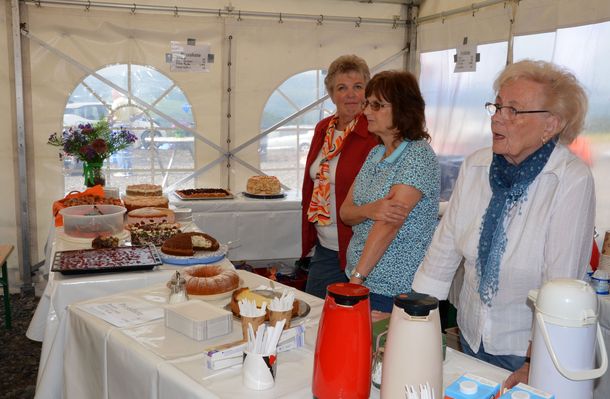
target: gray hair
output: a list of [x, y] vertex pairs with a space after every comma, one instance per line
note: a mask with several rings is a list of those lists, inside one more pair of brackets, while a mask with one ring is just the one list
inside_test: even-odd
[[584, 89], [573, 74], [569, 71], [552, 63], [544, 61], [524, 60], [507, 66], [495, 80], [493, 88], [497, 93], [503, 85], [511, 81], [519, 79], [526, 79], [543, 85], [545, 94], [545, 108], [560, 119], [559, 141], [564, 144], [569, 144], [582, 132], [588, 107], [588, 100]]
[[354, 72], [360, 73], [363, 76], [365, 85], [370, 79], [370, 72], [367, 64], [365, 60], [355, 55], [342, 55], [336, 59], [330, 64], [327, 75], [324, 80], [325, 87], [329, 95], [332, 97], [335, 78], [339, 74]]

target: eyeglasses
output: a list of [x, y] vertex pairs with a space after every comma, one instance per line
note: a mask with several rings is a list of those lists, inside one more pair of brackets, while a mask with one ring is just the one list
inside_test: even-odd
[[376, 112], [383, 108], [391, 106], [391, 104], [382, 102], [365, 100], [362, 104], [362, 107], [361, 105], [363, 111], [368, 107], [366, 106], [370, 106], [371, 110]]
[[511, 106], [504, 106], [499, 104], [487, 102], [485, 104], [485, 108], [489, 115], [492, 116], [499, 112], [504, 118], [508, 119], [512, 119], [517, 115], [521, 114], [544, 113], [548, 113], [551, 111], [545, 110], [528, 110], [520, 111], [515, 108]]

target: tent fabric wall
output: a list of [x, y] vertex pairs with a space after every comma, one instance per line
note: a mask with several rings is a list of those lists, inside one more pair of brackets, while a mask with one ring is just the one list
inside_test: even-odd
[[[46, 144], [49, 134], [61, 130], [63, 110], [71, 92], [89, 73], [113, 64], [129, 62], [153, 67], [172, 79], [184, 92], [192, 108], [197, 132], [226, 150], [227, 133], [231, 131], [231, 149], [258, 134], [263, 107], [271, 94], [285, 79], [304, 70], [324, 68], [340, 54], [358, 53], [372, 66], [404, 48], [404, 26], [395, 30], [388, 24], [354, 26], [350, 23], [326, 21], [321, 24], [311, 21], [286, 20], [281, 24], [262, 18], [241, 18], [204, 15], [137, 12], [133, 14], [128, 10], [91, 9], [87, 11], [77, 7], [36, 6], [32, 4], [21, 5], [21, 20], [26, 23], [32, 39], [22, 36], [27, 100], [32, 103], [26, 107], [26, 133], [30, 155], [27, 159], [32, 223], [31, 253], [33, 264], [44, 257], [44, 246], [51, 220], [49, 214], [53, 200], [63, 197], [62, 172], [56, 149]], [[199, 43], [209, 43], [216, 59], [209, 73], [172, 73], [164, 60], [172, 41], [185, 41], [195, 37]], [[349, 15], [362, 6], [343, 1], [312, 2], [313, 7], [305, 10], [294, 1], [280, 2], [246, 2], [249, 7], [270, 5], [278, 11], [308, 13], [327, 3], [327, 13], [334, 15]], [[210, 186], [224, 185], [230, 172], [230, 181], [240, 190], [251, 172], [233, 162], [233, 168], [227, 170], [223, 162], [197, 177], [197, 184]], [[0, 241], [18, 243], [16, 216], [19, 212], [16, 171], [8, 177], [6, 187], [14, 187], [14, 198], [0, 198], [0, 206], [5, 206], [7, 221], [1, 225]], [[2, 80], [8, 89], [3, 91], [7, 124], [2, 134], [12, 146], [1, 162], [7, 162], [7, 170], [14, 170], [17, 161], [14, 149], [16, 138], [12, 120], [13, 89], [8, 75]], [[221, 155], [215, 150], [197, 141], [196, 150], [196, 168], [207, 164]], [[257, 145], [251, 145], [237, 155], [257, 167], [258, 163]], [[400, 10], [399, 5], [377, 7], [378, 16], [388, 20]], [[231, 61], [231, 107], [229, 111], [227, 91], [229, 61]], [[184, 2], [188, 6], [201, 7], [201, 2]], [[10, 8], [4, 8], [2, 16], [10, 18]], [[11, 28], [5, 17], [3, 25], [8, 34]], [[9, 260], [9, 267], [15, 268], [17, 257]], [[391, 67], [398, 68], [402, 65], [399, 58]], [[82, 64], [82, 68], [71, 63], [70, 59]], [[230, 55], [228, 36], [232, 36]], [[10, 41], [6, 40], [1, 44], [8, 47]], [[226, 119], [227, 111], [233, 116]]]
[[[21, 4], [21, 22], [26, 22], [30, 33], [49, 45], [93, 70], [112, 64], [129, 62], [152, 66], [173, 79], [184, 91], [193, 108], [197, 132], [226, 149], [227, 133], [231, 132], [231, 149], [259, 133], [260, 117], [266, 101], [276, 87], [293, 74], [315, 68], [325, 68], [337, 55], [354, 52], [364, 57], [372, 66], [403, 48], [405, 44], [405, 26], [394, 29], [389, 25], [363, 25], [357, 29], [356, 24], [325, 21], [320, 25], [313, 21], [286, 20], [281, 24], [267, 18], [246, 17], [239, 20], [236, 14], [226, 17], [206, 15], [182, 14], [176, 17], [170, 13], [102, 9], [44, 5], [38, 8], [31, 2]], [[62, 112], [69, 94], [87, 73], [22, 36], [25, 76], [26, 124], [32, 241], [32, 264], [43, 258], [43, 248], [50, 221], [49, 211], [52, 200], [61, 197], [62, 177], [56, 149], [46, 145], [48, 134], [60, 130]], [[465, 35], [480, 44], [508, 40], [512, 6], [519, 7], [512, 32], [516, 35], [549, 31], [562, 27], [610, 20], [610, 3], [605, 0], [522, 0], [518, 2], [509, 0], [480, 9], [418, 24], [418, 52], [453, 49]], [[1, 136], [5, 144], [0, 150], [1, 186], [7, 194], [0, 198], [0, 242], [18, 245], [20, 234], [14, 83], [12, 47], [11, 2], [5, 1], [0, 10], [0, 25], [5, 33], [0, 39], [0, 50], [5, 54], [0, 71]], [[178, 0], [179, 7], [203, 7], [222, 10], [231, 5], [237, 13], [239, 9], [277, 13], [284, 13], [348, 16], [356, 21], [360, 17], [391, 19], [395, 14], [404, 17], [405, 8], [401, 5], [340, 0], [231, 0]], [[211, 44], [217, 60], [209, 73], [171, 73], [163, 58], [172, 40], [185, 41], [189, 36]], [[212, 184], [229, 180], [238, 187], [251, 172], [233, 163], [231, 170], [219, 165], [198, 177], [198, 184]], [[424, 0], [419, 8], [419, 16], [423, 17], [472, 4], [472, 0]], [[218, 157], [219, 153], [198, 141], [196, 151], [198, 166], [205, 165]], [[238, 153], [240, 158], [254, 165], [258, 162], [255, 144]], [[231, 106], [228, 110], [227, 84], [229, 59], [231, 63]], [[9, 258], [9, 268], [17, 268], [18, 251]], [[157, 0], [141, 0], [137, 4], [163, 4]], [[402, 68], [402, 60], [398, 60], [385, 68]], [[229, 55], [228, 35], [233, 36]], [[227, 110], [233, 117], [226, 119]], [[119, 0], [108, 2], [127, 3]]]
[[[393, 29], [389, 26], [369, 26], [357, 28], [340, 24], [325, 24], [311, 28], [311, 24], [306, 22], [295, 22], [288, 24], [262, 24], [258, 21], [242, 22], [231, 21], [227, 25], [227, 35], [233, 36], [233, 61], [235, 81], [232, 93], [234, 104], [231, 114], [234, 124], [231, 129], [233, 133], [232, 146], [236, 147], [259, 133], [263, 109], [269, 97], [278, 86], [293, 75], [307, 70], [328, 68], [329, 63], [340, 55], [348, 53], [358, 54], [363, 57], [371, 68], [400, 50], [404, 44], [404, 31], [400, 29]], [[244, 190], [247, 177], [251, 176], [253, 172], [233, 162], [235, 167], [230, 169], [231, 179], [238, 191]], [[258, 165], [257, 145], [253, 144], [235, 155], [254, 165]], [[401, 57], [385, 68], [401, 69]], [[352, 37], [351, 42], [344, 41], [347, 35]], [[287, 47], [286, 42], [300, 44]]]
[[18, 207], [19, 201], [19, 176], [17, 170], [17, 142], [15, 132], [15, 110], [14, 67], [12, 53], [11, 19], [10, 2], [4, 2], [0, 9], [0, 23], [3, 33], [0, 37], [0, 54], [7, 55], [0, 58], [0, 136], [2, 144], [0, 148], [0, 185], [2, 193], [0, 200], [0, 244], [13, 244], [17, 250], [12, 253], [8, 259], [9, 268], [17, 268], [20, 232]]

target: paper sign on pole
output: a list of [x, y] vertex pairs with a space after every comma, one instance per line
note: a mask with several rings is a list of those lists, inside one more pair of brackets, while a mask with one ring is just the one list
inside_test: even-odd
[[472, 72], [476, 71], [476, 62], [478, 61], [477, 52], [477, 45], [474, 43], [468, 43], [468, 38], [466, 37], [461, 44], [456, 47], [457, 53], [455, 59], [455, 66], [454, 73], [465, 72]]
[[170, 71], [175, 72], [209, 72], [210, 56], [213, 60], [213, 54], [210, 54], [210, 45], [208, 44], [195, 45], [185, 44], [180, 42], [172, 41], [171, 44], [171, 53], [165, 56], [170, 64]]

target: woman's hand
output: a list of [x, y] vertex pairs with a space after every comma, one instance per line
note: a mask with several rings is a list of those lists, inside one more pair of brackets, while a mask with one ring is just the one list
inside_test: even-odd
[[362, 285], [363, 281], [362, 279], [352, 276], [349, 281], [349, 283], [355, 284]]
[[505, 380], [504, 384], [504, 388], [509, 389], [513, 387], [519, 383], [527, 384], [528, 380], [530, 363], [526, 361], [523, 366], [514, 372]]
[[377, 221], [384, 221], [390, 223], [397, 223], [402, 224], [410, 212], [410, 208], [404, 205], [404, 203], [394, 198], [395, 192], [390, 192], [387, 196], [383, 198], [368, 204], [369, 208], [369, 219]]

